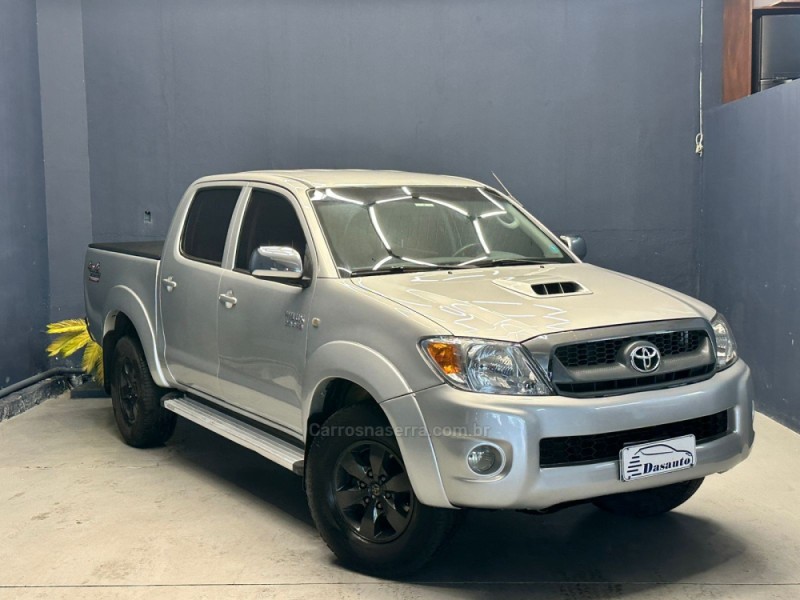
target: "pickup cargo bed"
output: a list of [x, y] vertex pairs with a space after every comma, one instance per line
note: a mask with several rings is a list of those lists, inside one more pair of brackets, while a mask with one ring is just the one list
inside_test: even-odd
[[104, 243], [92, 244], [87, 253], [85, 300], [91, 334], [98, 340], [102, 340], [105, 333], [104, 327], [109, 314], [108, 299], [113, 294], [114, 309], [124, 313], [134, 324], [150, 360], [157, 364], [154, 352], [155, 333], [153, 329], [157, 313], [158, 276], [163, 243], [159, 241]]
[[164, 240], [158, 241], [141, 241], [127, 242], [105, 243], [96, 243], [90, 244], [90, 248], [151, 259], [160, 260], [164, 244]]

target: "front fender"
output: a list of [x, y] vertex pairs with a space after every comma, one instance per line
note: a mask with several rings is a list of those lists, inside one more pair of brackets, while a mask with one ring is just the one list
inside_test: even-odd
[[162, 387], [169, 387], [170, 384], [157, 357], [155, 330], [154, 324], [143, 303], [131, 288], [123, 285], [118, 285], [109, 290], [105, 300], [103, 312], [106, 316], [103, 331], [103, 337], [115, 327], [116, 318], [119, 313], [125, 314], [134, 326], [142, 347], [152, 376], [156, 384]]
[[337, 378], [346, 379], [364, 388], [379, 403], [413, 392], [409, 385], [392, 363], [384, 356], [375, 350], [362, 344], [346, 341], [334, 341], [322, 345], [307, 358], [303, 387], [307, 400], [304, 404], [303, 418], [306, 423], [310, 415], [321, 410], [324, 399], [323, 392], [328, 382]]
[[323, 345], [308, 357], [304, 379], [305, 401], [303, 408], [303, 422], [308, 423], [309, 416], [322, 410], [324, 402], [324, 392], [328, 382], [337, 378], [349, 380], [365, 389], [380, 405], [394, 431], [409, 474], [409, 479], [416, 495], [423, 504], [442, 507], [451, 507], [444, 492], [434, 452], [425, 423], [409, 384], [387, 358], [372, 348], [354, 342], [334, 341]]

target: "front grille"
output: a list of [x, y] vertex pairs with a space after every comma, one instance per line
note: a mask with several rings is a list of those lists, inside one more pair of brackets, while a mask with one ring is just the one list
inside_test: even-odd
[[723, 411], [712, 415], [673, 423], [630, 430], [593, 435], [547, 438], [540, 440], [540, 464], [542, 468], [613, 461], [618, 460], [620, 451], [627, 445], [658, 441], [693, 434], [698, 444], [709, 442], [725, 435], [728, 431], [728, 411]]
[[557, 389], [564, 394], [583, 395], [599, 395], [617, 392], [646, 389], [655, 386], [661, 386], [673, 383], [687, 383], [704, 377], [712, 373], [715, 367], [714, 363], [699, 367], [654, 375], [644, 375], [639, 377], [577, 383], [570, 383], [558, 382]]
[[[654, 333], [646, 329], [647, 323], [627, 328], [639, 327], [640, 333], [601, 338], [590, 332], [585, 340], [553, 345], [550, 354], [549, 371], [552, 384], [559, 394], [577, 397], [592, 397], [641, 391], [698, 382], [712, 376], [715, 368], [715, 360], [710, 334], [706, 329], [697, 326], [679, 327], [670, 331]], [[653, 373], [644, 374], [634, 369], [629, 360], [629, 351], [633, 344], [645, 341], [652, 343], [660, 352], [660, 364]]]
[[566, 368], [585, 367], [612, 364], [617, 361], [619, 350], [626, 345], [637, 340], [645, 340], [655, 344], [662, 356], [673, 356], [696, 351], [707, 336], [706, 332], [702, 330], [690, 330], [688, 331], [678, 331], [630, 337], [583, 342], [559, 347], [555, 352], [556, 357]]

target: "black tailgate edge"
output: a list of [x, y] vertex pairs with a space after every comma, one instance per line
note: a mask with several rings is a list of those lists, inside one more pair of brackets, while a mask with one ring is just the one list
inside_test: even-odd
[[145, 241], [127, 242], [105, 243], [93, 243], [89, 245], [89, 248], [124, 254], [151, 259], [160, 260], [164, 244], [164, 240], [158, 241]]

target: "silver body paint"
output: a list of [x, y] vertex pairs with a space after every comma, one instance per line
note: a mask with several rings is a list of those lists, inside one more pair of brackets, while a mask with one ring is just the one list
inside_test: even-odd
[[[321, 409], [326, 384], [339, 377], [362, 386], [380, 404], [392, 426], [401, 431], [398, 440], [414, 491], [421, 501], [432, 506], [542, 509], [560, 503], [672, 483], [727, 470], [748, 456], [753, 440], [752, 418], [753, 392], [748, 366], [741, 360], [704, 380], [684, 385], [600, 397], [512, 396], [466, 392], [447, 385], [423, 358], [418, 345], [422, 337], [452, 335], [523, 343], [533, 354], [552, 336], [567, 335], [578, 339], [599, 329], [636, 324], [643, 331], [660, 331], [664, 324], [701, 323], [707, 328], [716, 311], [697, 300], [666, 288], [578, 261], [555, 236], [529, 215], [575, 263], [500, 267], [354, 277], [340, 277], [307, 192], [316, 187], [414, 185], [487, 187], [476, 181], [452, 177], [385, 171], [264, 171], [206, 177], [195, 182], [184, 195], [167, 236], [160, 261], [90, 248], [86, 257], [86, 312], [94, 340], [102, 340], [122, 313], [132, 322], [142, 343], [153, 378], [161, 386], [192, 393], [305, 441], [308, 417]], [[697, 447], [698, 465], [690, 469], [622, 483], [616, 461], [542, 469], [539, 464], [539, 440], [546, 437], [589, 435], [666, 424], [721, 412], [728, 411], [729, 434]], [[251, 189], [278, 191], [293, 203], [306, 233], [313, 272], [308, 288], [257, 279], [233, 269], [233, 253]], [[243, 188], [231, 224], [221, 267], [191, 261], [180, 254], [179, 242], [188, 206], [198, 188], [238, 184]], [[504, 448], [508, 463], [500, 475], [484, 479], [468, 469], [465, 454], [482, 441]], [[556, 280], [580, 283], [579, 293], [542, 298], [531, 291], [531, 284]], [[235, 305], [223, 299], [235, 296]]]

